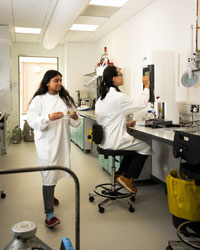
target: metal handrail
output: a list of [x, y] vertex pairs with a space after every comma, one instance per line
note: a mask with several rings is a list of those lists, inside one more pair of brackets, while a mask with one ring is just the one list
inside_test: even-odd
[[75, 248], [76, 250], [80, 250], [80, 188], [79, 181], [75, 173], [70, 169], [65, 167], [57, 166], [48, 166], [44, 167], [38, 167], [24, 168], [4, 170], [0, 170], [0, 175], [17, 173], [36, 172], [44, 171], [61, 170], [66, 172], [72, 176], [75, 183]]

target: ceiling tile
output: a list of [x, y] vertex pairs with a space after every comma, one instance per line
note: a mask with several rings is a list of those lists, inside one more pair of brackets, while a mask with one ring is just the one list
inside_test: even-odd
[[12, 13], [11, 2], [7, 0], [0, 0], [0, 24], [8, 25], [8, 24], [12, 23]]
[[82, 42], [93, 32], [79, 31], [68, 31], [63, 38], [60, 43], [63, 44], [66, 42]]
[[16, 42], [25, 42], [30, 43], [28, 42], [33, 43], [38, 43], [39, 37], [39, 35], [35, 35], [29, 34], [28, 35], [24, 34], [15, 34], [16, 40]]
[[76, 19], [75, 23], [80, 24], [87, 24], [96, 25], [100, 25], [104, 23], [106, 21], [107, 21], [108, 18], [106, 17], [101, 17], [85, 16], [80, 16]]
[[89, 5], [81, 14], [82, 15], [88, 16], [105, 17], [110, 17], [117, 12], [120, 8], [116, 7], [112, 7], [98, 6]]
[[[107, 34], [112, 31], [124, 22], [125, 22], [130, 18], [135, 15], [149, 4], [155, 1], [156, 0], [144, 0], [140, 1], [136, 0], [129, 0], [124, 6], [123, 8], [122, 8], [112, 16], [113, 17], [109, 19], [104, 23], [100, 26], [85, 39], [85, 42], [95, 42], [100, 39]], [[135, 1], [135, 5], [133, 4]]]
[[29, 1], [25, 0], [16, 0], [18, 1], [13, 1], [14, 18], [14, 22], [15, 26], [20, 27], [29, 27], [38, 28], [42, 27], [49, 5], [51, 1], [49, 0], [34, 0]]

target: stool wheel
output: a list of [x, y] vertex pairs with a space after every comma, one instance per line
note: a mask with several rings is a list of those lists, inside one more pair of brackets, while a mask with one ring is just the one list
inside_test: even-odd
[[135, 201], [135, 196], [131, 196], [130, 200], [133, 202]]
[[167, 246], [166, 250], [173, 250], [172, 246]]
[[89, 199], [90, 202], [93, 202], [94, 201], [94, 197], [92, 196], [90, 196]]
[[129, 207], [129, 211], [132, 213], [135, 211], [134, 206], [133, 208], [131, 204]]
[[102, 190], [101, 193], [103, 194], [107, 194], [107, 191], [106, 190]]
[[6, 194], [5, 193], [1, 193], [1, 197], [3, 200], [6, 196]]
[[104, 213], [104, 208], [100, 206], [99, 207], [99, 213]]

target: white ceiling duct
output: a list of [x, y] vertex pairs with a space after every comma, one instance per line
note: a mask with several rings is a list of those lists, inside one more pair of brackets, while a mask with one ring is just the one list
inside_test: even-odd
[[66, 32], [70, 27], [83, 9], [88, 4], [88, 0], [58, 0], [56, 7], [53, 14], [43, 38], [43, 46], [47, 49], [53, 49], [60, 41], [63, 37]]

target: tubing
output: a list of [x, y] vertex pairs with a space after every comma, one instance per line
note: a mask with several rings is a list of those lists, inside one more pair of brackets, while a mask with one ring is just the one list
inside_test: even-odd
[[79, 181], [75, 173], [70, 169], [65, 167], [57, 166], [49, 166], [45, 167], [38, 167], [24, 168], [5, 170], [0, 170], [0, 175], [18, 173], [37, 172], [43, 171], [60, 170], [65, 171], [73, 177], [75, 184], [75, 245], [76, 243], [75, 248], [76, 250], [80, 250], [80, 188]]
[[198, 23], [198, 9], [199, 1], [197, 0], [197, 4], [196, 15], [196, 52], [198, 52], [198, 28], [199, 30]]

